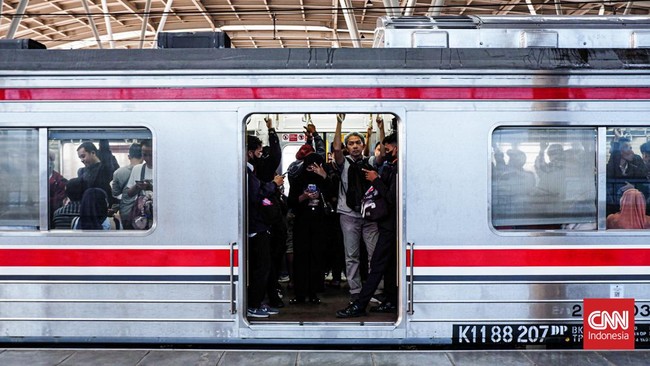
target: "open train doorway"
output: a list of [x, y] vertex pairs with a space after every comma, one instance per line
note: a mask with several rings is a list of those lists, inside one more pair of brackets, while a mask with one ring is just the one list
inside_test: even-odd
[[[395, 324], [400, 313], [400, 292], [404, 287], [399, 264], [404, 251], [398, 240], [397, 215], [397, 117], [393, 113], [254, 113], [246, 117], [245, 147], [247, 194], [247, 242], [244, 255], [246, 265], [242, 270], [247, 286], [244, 290], [246, 318], [250, 324], [338, 324], [345, 322]], [[372, 259], [382, 239], [381, 256]], [[373, 273], [371, 263], [382, 271]], [[356, 303], [360, 309], [350, 308]], [[381, 144], [386, 138], [390, 144]]]

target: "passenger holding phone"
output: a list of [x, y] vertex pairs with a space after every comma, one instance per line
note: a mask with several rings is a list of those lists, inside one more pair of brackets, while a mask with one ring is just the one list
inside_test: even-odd
[[309, 302], [313, 304], [321, 303], [317, 293], [323, 290], [323, 258], [326, 244], [325, 239], [327, 235], [325, 225], [325, 196], [330, 190], [331, 181], [324, 169], [324, 160], [322, 156], [314, 152], [310, 152], [304, 157], [302, 170], [296, 175], [290, 175], [290, 189], [288, 201], [295, 215], [293, 231], [293, 240], [294, 266], [293, 277], [295, 296], [289, 303], [296, 304]]

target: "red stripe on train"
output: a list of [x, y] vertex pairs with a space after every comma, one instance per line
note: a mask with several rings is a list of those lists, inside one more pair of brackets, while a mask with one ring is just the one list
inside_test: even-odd
[[[545, 266], [556, 267], [603, 266], [650, 266], [650, 249], [440, 249], [415, 250], [414, 257], [415, 267], [540, 267]], [[51, 267], [65, 266], [74, 267], [226, 267], [230, 265], [230, 251], [226, 249], [171, 249], [167, 250], [129, 249], [0, 249], [0, 266]], [[237, 251], [234, 251], [234, 265], [237, 266]]]
[[433, 249], [429, 250], [415, 250], [414, 257], [414, 267], [545, 267], [616, 266], [650, 266], [650, 249], [494, 249], [440, 250]]
[[[226, 267], [230, 266], [230, 250], [191, 250], [183, 249], [173, 250], [123, 249], [0, 249], [0, 266], [51, 267]], [[237, 254], [235, 250], [234, 257], [234, 265], [237, 266]]]
[[67, 100], [243, 100], [270, 100], [291, 99], [298, 100], [371, 99], [480, 100], [575, 100], [639, 100], [650, 99], [650, 88], [629, 87], [597, 88], [599, 87], [579, 88], [558, 87], [554, 88], [544, 87], [535, 88], [523, 87], [407, 87], [403, 88], [391, 87], [382, 88], [326, 87], [288, 88], [272, 87], [234, 87], [230, 88], [66, 88], [0, 89], [0, 100], [6, 101]]

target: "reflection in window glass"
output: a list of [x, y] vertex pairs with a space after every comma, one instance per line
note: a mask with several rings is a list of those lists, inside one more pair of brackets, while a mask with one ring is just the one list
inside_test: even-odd
[[499, 128], [492, 135], [493, 150], [492, 171], [492, 224], [499, 230], [535, 229], [540, 230], [595, 230], [597, 226], [596, 151], [596, 129]]
[[39, 186], [38, 181], [39, 177], [38, 158], [38, 131], [34, 129], [0, 129], [0, 154], [3, 158], [0, 173], [0, 229], [37, 229], [39, 224]]
[[650, 144], [648, 140], [648, 129], [637, 127], [633, 128], [612, 128], [607, 130], [607, 144], [608, 150], [606, 195], [607, 209], [607, 229], [650, 229], [650, 218], [648, 214], [648, 198], [650, 198], [650, 185], [648, 181], [650, 162]]

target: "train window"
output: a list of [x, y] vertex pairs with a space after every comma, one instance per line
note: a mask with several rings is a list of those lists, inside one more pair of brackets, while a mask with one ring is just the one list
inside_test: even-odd
[[38, 152], [39, 132], [35, 129], [0, 129], [0, 153], [3, 157], [0, 172], [0, 229], [7, 230], [22, 230], [29, 229], [36, 230], [39, 226], [39, 167]]
[[[116, 129], [62, 130], [50, 130], [48, 143], [50, 163], [49, 201], [50, 229], [111, 230], [109, 229], [144, 230], [151, 228], [153, 222], [154, 193], [153, 155], [150, 130], [142, 129]], [[53, 177], [60, 178], [61, 184], [55, 186]]]
[[493, 156], [492, 161], [492, 201], [491, 205], [492, 223], [497, 230], [597, 230], [596, 154], [597, 134], [596, 129], [514, 128], [497, 128], [492, 135]]
[[607, 128], [607, 160], [606, 207], [607, 216], [606, 225], [607, 229], [650, 229], [650, 207], [649, 203], [650, 195], [650, 145], [649, 138], [650, 128], [630, 127], [626, 128]]

